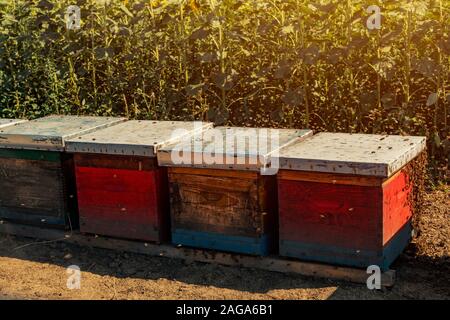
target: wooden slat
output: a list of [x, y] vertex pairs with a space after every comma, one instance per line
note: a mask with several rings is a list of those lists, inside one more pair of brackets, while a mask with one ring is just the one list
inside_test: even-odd
[[[325, 264], [313, 263], [294, 260], [288, 260], [276, 257], [258, 257], [195, 249], [187, 248], [178, 248], [168, 245], [161, 245], [139, 242], [83, 235], [76, 232], [71, 233], [62, 231], [7, 223], [0, 224], [0, 233], [47, 240], [62, 241], [82, 246], [87, 246], [135, 253], [177, 259], [225, 265], [235, 267], [253, 268], [276, 272], [297, 274], [308, 276], [346, 281], [357, 283], [366, 284], [368, 276], [365, 270], [352, 268], [334, 266]], [[390, 287], [394, 285], [395, 281], [395, 270], [390, 270], [381, 274], [381, 285], [385, 287]]]
[[381, 186], [383, 182], [383, 178], [375, 177], [354, 175], [342, 174], [336, 174], [317, 172], [298, 171], [286, 170], [280, 170], [278, 174], [278, 179], [282, 180], [303, 181], [314, 182], [346, 185], [365, 186]]
[[233, 170], [211, 169], [188, 168], [180, 167], [171, 167], [167, 169], [169, 173], [195, 175], [205, 176], [220, 177], [238, 178], [245, 179], [255, 179], [259, 176], [257, 172], [241, 171]]
[[145, 170], [152, 170], [157, 168], [157, 162], [156, 158], [133, 156], [121, 156], [113, 155], [97, 154], [79, 153], [75, 153], [74, 158], [75, 162], [78, 167], [87, 167], [119, 169], [134, 170], [142, 171]]
[[61, 154], [58, 152], [46, 151], [36, 150], [32, 150], [12, 149], [6, 148], [4, 149], [0, 149], [0, 158], [22, 159], [25, 160], [34, 160], [54, 162], [59, 162], [61, 159]]

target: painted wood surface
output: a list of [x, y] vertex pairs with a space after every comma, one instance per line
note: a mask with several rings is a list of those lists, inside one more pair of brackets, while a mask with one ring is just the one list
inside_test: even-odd
[[126, 120], [125, 118], [100, 117], [82, 116], [58, 116], [45, 117], [11, 126], [4, 128], [0, 131], [0, 148], [7, 148], [28, 149], [37, 150], [64, 151], [65, 141], [66, 140], [77, 135], [84, 134], [110, 126], [117, 124]]
[[[294, 177], [297, 172], [281, 170], [278, 179], [280, 236], [280, 254], [303, 259], [363, 267], [372, 262], [383, 263], [386, 269], [386, 261], [392, 262], [401, 251], [406, 246], [405, 241], [405, 230], [398, 240], [392, 240], [402, 230], [406, 229], [411, 217], [410, 205], [408, 201], [408, 193], [412, 191], [408, 184], [406, 173], [401, 171], [389, 179], [383, 180], [362, 179], [358, 176], [353, 177], [356, 184], [352, 185], [352, 176], [317, 174], [316, 182], [310, 173], [298, 172], [298, 177]], [[393, 241], [395, 249], [401, 247], [401, 250], [391, 249], [390, 258], [386, 258], [383, 250], [389, 242]], [[306, 177], [305, 181], [301, 180]]]
[[200, 134], [189, 137], [175, 143], [166, 145], [159, 150], [157, 155], [159, 165], [173, 167], [185, 167], [228, 170], [251, 171], [259, 171], [263, 168], [270, 167], [273, 159], [278, 160], [278, 150], [294, 142], [309, 138], [312, 134], [312, 130], [278, 129], [234, 127], [216, 127], [212, 129], [205, 130]]
[[212, 123], [188, 121], [154, 121], [132, 120], [126, 122], [87, 134], [68, 139], [66, 142], [66, 148], [67, 152], [82, 153], [138, 156], [155, 157], [157, 150], [171, 142], [177, 141], [186, 136], [190, 136], [212, 127]]
[[258, 237], [240, 236], [234, 236], [221, 233], [213, 232], [196, 231], [183, 229], [174, 229], [172, 232], [172, 242], [175, 244], [196, 248], [205, 248], [215, 250], [245, 254], [267, 256], [270, 252], [271, 248], [273, 248], [273, 239], [267, 235], [262, 235]]
[[[84, 247], [94, 247], [112, 250], [121, 251], [182, 260], [224, 265], [236, 267], [252, 268], [269, 271], [280, 272], [286, 274], [296, 274], [315, 277], [348, 281], [357, 283], [366, 284], [368, 275], [365, 270], [326, 264], [292, 260], [273, 256], [265, 257], [235, 254], [190, 248], [160, 244], [154, 244], [136, 241], [129, 241], [127, 240], [81, 234], [77, 231], [67, 232], [52, 229], [35, 227], [4, 222], [0, 224], [0, 233], [44, 240], [58, 241], [78, 245]], [[395, 282], [396, 274], [395, 270], [388, 270], [381, 273], [381, 285], [385, 287], [392, 287]]]
[[379, 266], [382, 271], [389, 270], [391, 265], [403, 251], [410, 242], [412, 229], [410, 221], [408, 222], [384, 245], [377, 250], [354, 249], [345, 247], [312, 243], [284, 240], [280, 240], [280, 255], [286, 257], [293, 257], [307, 261], [314, 261], [328, 263], [335, 265], [347, 266], [363, 268], [373, 265]]
[[426, 146], [426, 138], [414, 136], [378, 135], [362, 134], [330, 133], [323, 132], [303, 141], [296, 142], [280, 150], [280, 168], [287, 170], [319, 172], [324, 172], [336, 174], [346, 174], [372, 176], [386, 178], [391, 176], [422, 152]]
[[168, 208], [168, 192], [166, 168], [157, 168], [156, 159], [152, 158], [83, 154], [75, 154], [75, 162], [80, 223], [80, 230], [83, 232], [116, 237], [152, 241], [163, 241], [168, 239], [170, 223]]
[[27, 223], [50, 224], [68, 228], [77, 226], [76, 211], [76, 204], [74, 191], [73, 170], [73, 164], [70, 156], [54, 152], [3, 149], [0, 152], [0, 217]]
[[408, 176], [404, 171], [401, 171], [383, 185], [383, 231], [383, 246], [412, 218], [412, 205], [408, 199], [409, 195], [412, 191], [412, 184], [410, 184]]
[[[27, 120], [19, 119], [8, 119], [0, 118], [0, 130], [9, 126], [17, 124], [24, 122], [28, 121]], [[0, 132], [1, 134], [1, 130]]]
[[[258, 239], [263, 235], [269, 236], [271, 240], [276, 241], [275, 209], [276, 205], [276, 180], [274, 176], [261, 176], [255, 172], [240, 172], [223, 170], [174, 168], [169, 168], [169, 181], [171, 204], [171, 211], [172, 229], [175, 234], [179, 229], [181, 233], [186, 231], [197, 232], [190, 235], [191, 242], [206, 248], [217, 248], [208, 245], [211, 241], [200, 241], [200, 239], [212, 239], [212, 235], [217, 235], [215, 242], [224, 242], [221, 248], [226, 248], [230, 251], [235, 251], [239, 243], [238, 237], [244, 237]], [[235, 237], [236, 245], [226, 245], [233, 242], [233, 237], [225, 241], [222, 236]], [[272, 246], [268, 244], [269, 248], [260, 251], [260, 254], [270, 251]], [[197, 234], [199, 239], [194, 239]], [[179, 241], [183, 240], [180, 235]]]
[[280, 239], [325, 245], [331, 245], [357, 249], [377, 249], [381, 243], [382, 187], [375, 187], [355, 186], [286, 180], [279, 180], [279, 203]]

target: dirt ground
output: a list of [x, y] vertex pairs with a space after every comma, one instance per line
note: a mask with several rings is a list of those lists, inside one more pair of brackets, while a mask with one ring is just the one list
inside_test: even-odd
[[[60, 242], [36, 243], [36, 240], [0, 235], [0, 299], [450, 299], [450, 188], [443, 187], [426, 195], [425, 208], [419, 219], [420, 230], [418, 236], [399, 259], [394, 264], [392, 268], [397, 270], [397, 281], [395, 287], [376, 291], [367, 290], [366, 286], [336, 281], [248, 269], [187, 262], [160, 257], [152, 257], [70, 245]], [[68, 276], [65, 269], [70, 265], [78, 265], [81, 269], [81, 290], [69, 290], [66, 285]]]

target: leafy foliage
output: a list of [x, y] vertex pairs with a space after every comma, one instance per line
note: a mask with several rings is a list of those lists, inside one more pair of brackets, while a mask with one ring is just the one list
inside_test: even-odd
[[[328, 1], [288, 0], [155, 0], [148, 1], [100, 0], [0, 0], [0, 116], [33, 118], [52, 113], [119, 115], [142, 119], [199, 119], [213, 121], [218, 124], [281, 127], [308, 127], [318, 131], [332, 131], [428, 135], [433, 172], [447, 180], [450, 154], [449, 120], [450, 88], [449, 80], [450, 72], [449, 2], [444, 0], [391, 1], [365, 0]], [[82, 21], [80, 30], [67, 30], [64, 17], [66, 8], [75, 3], [81, 7]], [[381, 30], [369, 30], [365, 24], [370, 15], [365, 9], [374, 4], [380, 6], [383, 17]]]

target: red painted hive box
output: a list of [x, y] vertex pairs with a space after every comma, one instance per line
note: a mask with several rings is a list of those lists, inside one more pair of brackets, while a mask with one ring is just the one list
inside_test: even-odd
[[279, 245], [280, 255], [327, 263], [357, 267], [365, 267], [376, 264], [385, 271], [410, 241], [411, 233], [412, 204], [411, 200], [412, 186], [407, 168], [409, 163], [425, 150], [425, 137], [416, 137], [329, 133], [320, 133], [305, 141], [283, 148], [280, 152], [280, 171], [278, 177], [279, 211]]
[[184, 136], [211, 126], [206, 123], [170, 121], [128, 121], [119, 125], [87, 135], [77, 137], [67, 142], [67, 150], [74, 154], [74, 158], [81, 232], [123, 238], [158, 242], [162, 242], [169, 239], [170, 232], [169, 205], [166, 169], [158, 166], [156, 156], [157, 150], [166, 144]]

